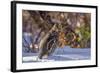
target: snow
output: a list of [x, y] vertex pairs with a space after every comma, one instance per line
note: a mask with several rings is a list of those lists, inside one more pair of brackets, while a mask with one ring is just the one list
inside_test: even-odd
[[24, 50], [22, 54], [23, 58], [23, 63], [37, 62], [42, 62], [55, 61], [63, 61], [76, 60], [86, 60], [91, 58], [91, 49], [89, 48], [80, 48], [82, 49], [78, 48], [71, 48], [68, 46], [67, 46], [63, 48], [57, 48], [53, 54], [51, 55], [46, 59], [38, 59], [37, 55], [38, 57], [38, 53], [34, 53], [30, 52], [31, 53], [25, 53]]

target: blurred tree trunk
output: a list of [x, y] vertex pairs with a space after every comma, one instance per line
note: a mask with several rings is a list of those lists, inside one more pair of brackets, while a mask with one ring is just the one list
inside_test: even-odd
[[43, 38], [41, 40], [39, 44], [39, 49], [43, 49], [46, 43], [47, 43], [47, 39], [49, 38], [50, 33], [51, 33], [56, 29], [56, 25], [57, 24], [53, 25], [51, 29], [50, 28], [49, 32], [47, 32]]

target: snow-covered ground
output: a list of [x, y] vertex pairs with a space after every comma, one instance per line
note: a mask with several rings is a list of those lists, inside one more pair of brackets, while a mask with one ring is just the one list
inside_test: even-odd
[[91, 53], [91, 49], [89, 48], [80, 49], [78, 48], [71, 48], [68, 46], [67, 46], [63, 48], [59, 48], [55, 50], [55, 52], [46, 59], [43, 59], [41, 60], [37, 58], [38, 53], [27, 53], [23, 52], [22, 54], [23, 58], [23, 63], [36, 62], [42, 62], [55, 61], [62, 61], [75, 60], [83, 60], [90, 59], [91, 58], [91, 54], [89, 53]]

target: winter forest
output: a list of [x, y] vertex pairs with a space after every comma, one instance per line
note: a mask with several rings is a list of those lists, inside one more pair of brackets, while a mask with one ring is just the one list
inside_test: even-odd
[[62, 48], [66, 46], [69, 46], [74, 49], [74, 48], [77, 49], [91, 48], [91, 13], [85, 13], [79, 12], [81, 13], [71, 12], [67, 12], [51, 11], [43, 11], [27, 10], [23, 10], [22, 13], [22, 23], [23, 31], [22, 29], [23, 34], [23, 38], [22, 36], [24, 42], [23, 43], [23, 47], [27, 47], [26, 51], [29, 52], [31, 48], [31, 51], [35, 52], [39, 52], [39, 58], [42, 59], [44, 55], [48, 55], [48, 56], [55, 51], [56, 48]]

